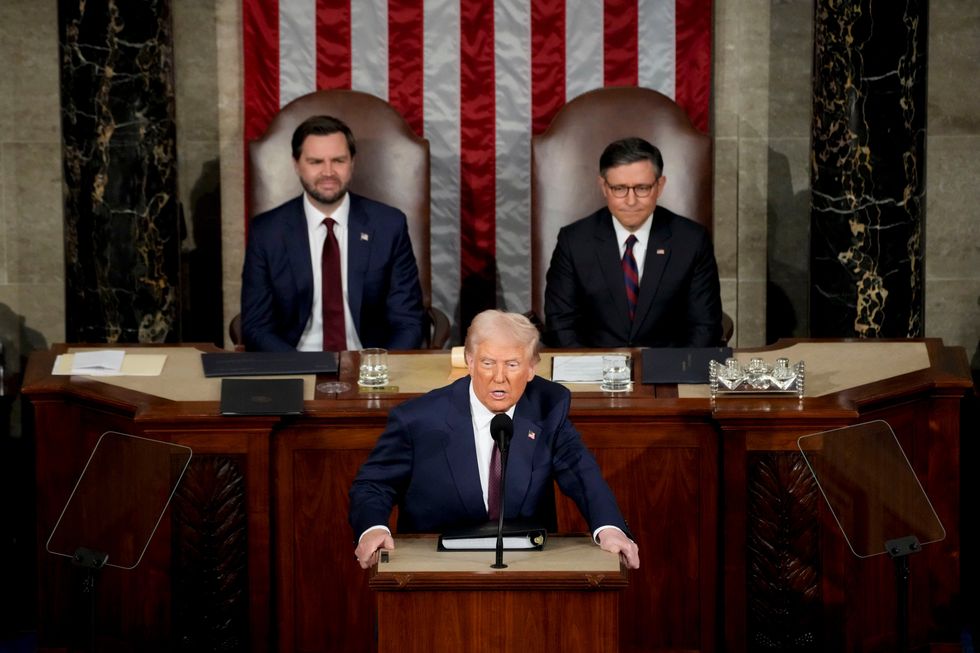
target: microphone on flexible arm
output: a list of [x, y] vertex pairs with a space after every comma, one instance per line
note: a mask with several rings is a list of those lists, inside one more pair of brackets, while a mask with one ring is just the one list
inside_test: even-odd
[[491, 567], [497, 569], [505, 568], [508, 566], [502, 562], [503, 548], [503, 533], [505, 494], [505, 483], [509, 445], [513, 435], [513, 419], [505, 413], [498, 413], [492, 419], [490, 425], [490, 432], [500, 452], [501, 468], [499, 491], [499, 512], [496, 545], [496, 555], [495, 562]]

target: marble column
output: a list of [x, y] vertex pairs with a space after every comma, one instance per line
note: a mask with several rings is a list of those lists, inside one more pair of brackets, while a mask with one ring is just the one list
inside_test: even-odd
[[179, 340], [179, 272], [181, 231], [177, 195], [171, 14], [170, 0], [59, 0], [63, 158], [65, 189], [66, 333], [67, 342], [159, 342]]
[[914, 337], [923, 335], [924, 281], [926, 50], [928, 0], [816, 0], [811, 167], [810, 303], [811, 335], [817, 337]]

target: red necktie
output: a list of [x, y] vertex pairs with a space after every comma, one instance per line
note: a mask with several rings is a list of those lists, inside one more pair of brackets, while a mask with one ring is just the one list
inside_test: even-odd
[[488, 489], [488, 515], [491, 521], [499, 519], [500, 511], [500, 485], [502, 469], [500, 451], [495, 442], [493, 449], [489, 472]]
[[637, 241], [636, 236], [631, 234], [626, 241], [626, 247], [622, 263], [630, 321], [634, 320], [638, 296], [639, 288], [638, 266], [633, 253], [633, 247]]
[[322, 253], [321, 288], [323, 335], [323, 350], [339, 352], [346, 350], [346, 339], [340, 253], [338, 241], [333, 229], [336, 222], [328, 216], [323, 222], [328, 230]]

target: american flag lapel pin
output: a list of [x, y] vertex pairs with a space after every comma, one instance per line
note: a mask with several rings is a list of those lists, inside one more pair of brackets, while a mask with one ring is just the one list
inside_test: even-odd
[[362, 232], [360, 234], [360, 240], [365, 241], [369, 241], [370, 237], [368, 233]]
[[536, 435], [535, 431], [531, 430], [529, 430], [528, 434], [528, 438], [532, 440], [536, 439]]

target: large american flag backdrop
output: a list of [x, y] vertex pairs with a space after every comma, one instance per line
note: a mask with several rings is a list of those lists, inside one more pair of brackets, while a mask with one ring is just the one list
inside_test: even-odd
[[685, 108], [696, 126], [707, 131], [711, 81], [711, 0], [243, 0], [245, 142], [261, 136], [277, 110], [295, 98], [320, 89], [349, 88], [374, 94], [392, 104], [418, 133], [431, 141], [431, 242], [433, 303], [451, 316], [458, 315], [461, 292], [464, 296], [463, 321], [471, 311], [491, 305], [522, 312], [530, 308], [529, 270], [530, 137], [545, 130], [559, 107], [582, 93], [603, 86], [644, 86], [667, 94]]

